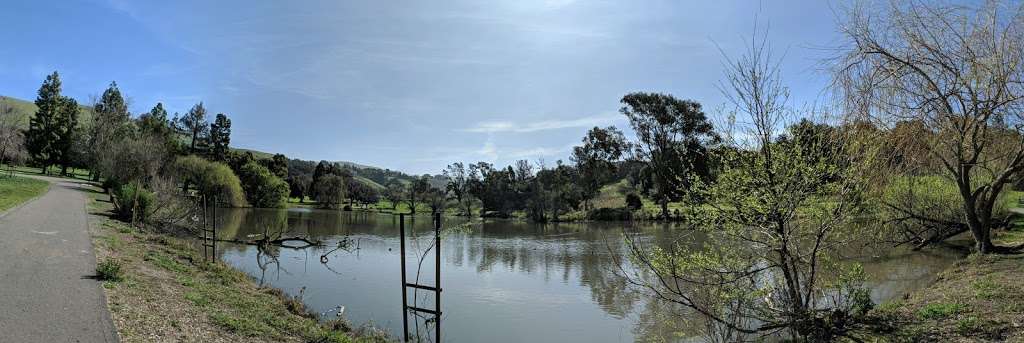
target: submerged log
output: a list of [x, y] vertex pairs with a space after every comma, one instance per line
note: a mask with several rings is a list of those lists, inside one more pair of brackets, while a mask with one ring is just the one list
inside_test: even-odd
[[[295, 236], [297, 237], [281, 237], [273, 239], [265, 238], [254, 240], [222, 239], [217, 239], [217, 241], [259, 246], [263, 247], [266, 246], [275, 246], [284, 248], [297, 249], [295, 250], [307, 248], [323, 246], [322, 242], [318, 240], [310, 240], [304, 237]], [[285, 244], [289, 242], [299, 242], [302, 244], [295, 245]]]

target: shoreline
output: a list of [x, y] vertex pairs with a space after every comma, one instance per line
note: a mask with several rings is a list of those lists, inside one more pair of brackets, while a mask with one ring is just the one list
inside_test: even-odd
[[115, 327], [123, 342], [167, 342], [190, 341], [217, 342], [385, 342], [393, 340], [385, 333], [370, 327], [353, 328], [345, 319], [321, 321], [318, 315], [307, 309], [300, 298], [288, 296], [284, 291], [275, 288], [258, 286], [252, 277], [220, 261], [206, 263], [197, 248], [199, 241], [189, 236], [155, 232], [135, 228], [105, 216], [111, 205], [103, 199], [105, 195], [97, 192], [89, 195], [90, 234], [98, 263], [113, 261], [119, 266], [122, 274], [119, 281], [104, 281], [103, 288]]
[[[880, 342], [1024, 342], [1024, 253], [1008, 254], [971, 255], [955, 263], [938, 274], [935, 282], [925, 288], [914, 291], [899, 299], [878, 304], [871, 312], [867, 336]], [[1024, 243], [1024, 230], [1017, 229], [1001, 231], [995, 239], [998, 245], [1012, 246]]]

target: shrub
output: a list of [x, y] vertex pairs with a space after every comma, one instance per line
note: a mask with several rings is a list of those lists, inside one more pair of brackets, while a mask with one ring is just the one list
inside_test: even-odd
[[959, 192], [955, 184], [951, 181], [939, 176], [916, 176], [912, 177], [899, 177], [891, 181], [885, 189], [882, 198], [887, 203], [907, 209], [911, 209], [916, 213], [920, 213], [936, 219], [957, 219], [962, 217], [962, 207]]
[[217, 196], [219, 201], [235, 207], [245, 206], [245, 197], [239, 179], [227, 164], [209, 161], [197, 156], [192, 156], [179, 157], [175, 165], [183, 181], [196, 186], [202, 194], [209, 196]]
[[122, 269], [121, 264], [117, 261], [112, 259], [108, 259], [101, 262], [96, 266], [97, 277], [99, 280], [110, 281], [120, 281], [122, 278]]
[[626, 195], [625, 202], [626, 207], [633, 211], [641, 209], [643, 205], [640, 196], [635, 193], [630, 193]]
[[[952, 222], [962, 222], [964, 217], [963, 202], [956, 184], [952, 181], [944, 177], [936, 175], [929, 175], [925, 176], [916, 176], [898, 177], [888, 184], [881, 197], [885, 203], [890, 204], [928, 218]], [[996, 217], [1008, 215], [1008, 208], [1016, 198], [1009, 192], [1003, 192], [1001, 199], [995, 203], [992, 214]], [[887, 206], [883, 206], [886, 213], [890, 218], [906, 216], [902, 212], [889, 209]]]
[[287, 183], [275, 175], [267, 168], [255, 162], [249, 162], [241, 167], [238, 175], [247, 200], [253, 207], [282, 208], [285, 206], [289, 193], [289, 187]]
[[587, 219], [601, 221], [626, 221], [632, 219], [632, 213], [629, 209], [623, 208], [599, 208], [589, 211], [587, 214]]
[[113, 193], [115, 200], [115, 216], [122, 221], [131, 221], [134, 219], [143, 222], [149, 219], [149, 215], [153, 212], [155, 200], [154, 193], [132, 183], [113, 188]]

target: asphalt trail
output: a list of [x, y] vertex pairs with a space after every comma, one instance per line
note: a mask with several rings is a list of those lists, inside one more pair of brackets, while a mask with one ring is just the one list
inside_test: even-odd
[[52, 182], [46, 194], [10, 211], [0, 217], [0, 342], [119, 342], [107, 308], [101, 282], [94, 279], [96, 263], [88, 230], [85, 188], [72, 180], [37, 177]]

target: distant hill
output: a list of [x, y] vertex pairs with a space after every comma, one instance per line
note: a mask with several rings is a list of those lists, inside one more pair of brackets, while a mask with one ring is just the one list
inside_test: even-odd
[[[260, 151], [258, 150], [243, 148], [233, 148], [231, 149], [240, 152], [248, 152], [252, 153], [255, 158], [259, 159], [264, 159], [271, 158], [276, 153]], [[362, 169], [370, 168], [381, 169], [385, 169], [379, 167], [361, 164], [353, 162], [347, 161], [328, 161], [334, 163], [338, 163], [344, 166], [348, 166], [357, 168]], [[320, 162], [318, 161], [312, 161], [315, 162]]]
[[[7, 107], [13, 108], [15, 113], [19, 116], [19, 121], [23, 127], [27, 129], [29, 123], [29, 119], [35, 114], [38, 108], [33, 101], [31, 101], [5, 96], [0, 96], [0, 108]], [[80, 102], [79, 107], [81, 109], [78, 120], [80, 124], [92, 122], [93, 112], [91, 108], [81, 103]]]

